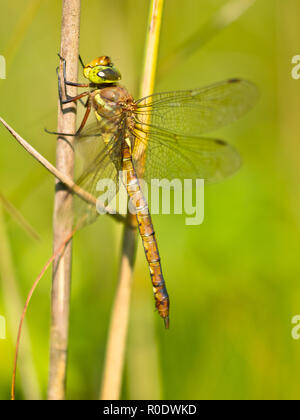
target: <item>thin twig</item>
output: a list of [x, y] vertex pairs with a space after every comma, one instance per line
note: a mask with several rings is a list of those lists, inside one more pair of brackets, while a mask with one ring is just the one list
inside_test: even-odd
[[[71, 275], [72, 243], [71, 240], [64, 249], [64, 254], [54, 260], [53, 267], [51, 305], [50, 357], [48, 395], [48, 400], [60, 400], [65, 399], [68, 343], [70, 295]], [[61, 45], [60, 55], [66, 59], [67, 65], [67, 79], [76, 82], [78, 74], [79, 38], [80, 22], [80, 0], [63, 0], [62, 14]], [[57, 180], [54, 206], [53, 235], [53, 246], [54, 254], [66, 236], [72, 232], [73, 217], [72, 210], [72, 195], [68, 189]], [[56, 165], [58, 169], [69, 177], [73, 179], [74, 163], [74, 155], [73, 151], [74, 137], [58, 137], [56, 153]], [[74, 134], [76, 129], [76, 103], [71, 103], [62, 108], [58, 104], [58, 132]], [[76, 88], [70, 87], [68, 94], [74, 97], [77, 92]], [[60, 210], [65, 216], [63, 222], [59, 216]]]
[[[0, 121], [7, 129], [23, 148], [32, 156], [53, 175], [59, 180], [70, 190], [81, 198], [88, 203], [95, 205], [97, 204], [100, 208], [100, 203], [97, 203], [97, 199], [92, 195], [83, 189], [79, 186], [68, 176], [59, 170], [54, 166], [38, 152], [24, 139], [2, 118], [0, 116]], [[125, 222], [125, 218], [117, 213], [115, 215], [113, 209], [108, 206], [105, 206], [104, 211], [118, 221]]]
[[[128, 326], [133, 271], [137, 241], [137, 230], [135, 217], [128, 213], [128, 223], [125, 227], [123, 236], [121, 264], [120, 268], [119, 281], [113, 307], [110, 324], [108, 341], [106, 351], [102, 388], [100, 394], [101, 399], [115, 400], [120, 398], [121, 387]], [[148, 28], [141, 90], [140, 95], [145, 96], [149, 95], [153, 92], [156, 69], [163, 4], [164, 0], [151, 0]]]

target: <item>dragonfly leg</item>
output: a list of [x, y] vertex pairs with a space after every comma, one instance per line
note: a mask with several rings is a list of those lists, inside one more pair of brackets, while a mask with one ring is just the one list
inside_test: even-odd
[[81, 57], [79, 53], [79, 61], [81, 65], [83, 68], [84, 70], [85, 66]]
[[[77, 83], [68, 81], [66, 77], [66, 61], [63, 57], [58, 54], [63, 63], [63, 84], [64, 86], [62, 88], [62, 83], [61, 78], [59, 72], [59, 68], [58, 66], [56, 70], [58, 79], [58, 87], [60, 102], [61, 105], [75, 101], [81, 99], [81, 97], [85, 96], [89, 93], [87, 92], [81, 96], [80, 95], [73, 97], [69, 96], [66, 91], [66, 85], [78, 87], [88, 87], [91, 85], [87, 84]], [[66, 98], [67, 99], [63, 99], [64, 93]]]
[[[68, 81], [66, 75], [66, 62], [65, 58], [63, 58], [59, 53], [58, 55], [61, 60], [62, 60], [63, 64], [63, 70], [64, 84], [67, 85], [79, 87], [89, 87], [90, 84], [86, 84], [73, 82]], [[80, 55], [79, 58], [82, 65], [83, 65], [83, 63], [82, 61]]]
[[51, 131], [46, 128], [44, 128], [44, 131], [48, 134], [50, 134], [60, 136], [68, 136], [75, 137], [77, 134], [76, 133], [74, 134], [59, 132]]
[[[49, 134], [57, 135], [62, 136], [71, 136], [75, 137], [81, 132], [84, 127], [86, 123], [91, 110], [91, 104], [89, 100], [88, 100], [85, 106], [87, 107], [85, 114], [79, 127], [75, 134], [64, 133], [60, 132], [50, 131], [49, 130], [45, 128], [45, 132]], [[99, 133], [99, 136], [101, 136], [101, 133]]]
[[88, 99], [86, 106], [87, 109], [86, 110], [85, 114], [79, 127], [76, 133], [77, 136], [80, 132], [81, 132], [84, 127], [86, 123], [91, 110], [91, 104], [89, 100]]
[[[73, 102], [75, 102], [86, 96], [87, 96], [91, 93], [89, 92], [84, 92], [80, 94], [73, 97], [67, 96], [67, 99], [61, 99], [61, 97], [60, 96], [60, 101], [61, 105]], [[86, 105], [87, 104], [83, 105], [86, 106]]]

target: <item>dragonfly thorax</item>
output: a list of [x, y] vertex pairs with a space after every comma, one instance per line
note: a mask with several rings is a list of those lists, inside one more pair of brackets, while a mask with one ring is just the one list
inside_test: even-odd
[[129, 117], [131, 113], [135, 110], [136, 106], [134, 101], [132, 97], [125, 88], [118, 86], [113, 86], [100, 89], [97, 89], [91, 93], [91, 99], [93, 107], [96, 113], [102, 118], [111, 119], [117, 123], [122, 117]]

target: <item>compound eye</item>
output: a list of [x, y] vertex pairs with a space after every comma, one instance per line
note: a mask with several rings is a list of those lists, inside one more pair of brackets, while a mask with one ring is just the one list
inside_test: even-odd
[[119, 80], [120, 80], [121, 76], [119, 72], [116, 68], [108, 67], [101, 69], [97, 74], [99, 78], [100, 78], [104, 81], [102, 82], [115, 82]]

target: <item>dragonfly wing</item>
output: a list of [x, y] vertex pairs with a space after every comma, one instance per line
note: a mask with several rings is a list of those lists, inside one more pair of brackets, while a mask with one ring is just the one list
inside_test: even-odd
[[[137, 123], [141, 124], [143, 129], [147, 131], [147, 125], [183, 135], [197, 136], [220, 128], [236, 120], [250, 109], [256, 103], [258, 96], [258, 91], [256, 86], [249, 81], [238, 79], [231, 79], [203, 88], [191, 90], [160, 93], [143, 98], [137, 101], [136, 119]], [[150, 122], [146, 119], [150, 115]]]
[[[133, 156], [134, 165], [139, 178], [143, 178], [146, 182], [150, 183], [152, 179], [165, 179], [169, 180], [178, 179], [182, 180], [187, 179], [203, 179], [209, 183], [217, 182], [231, 175], [239, 169], [241, 162], [240, 155], [232, 146], [221, 140], [201, 137], [193, 137], [169, 134], [152, 129], [149, 135], [149, 140], [142, 156], [138, 153]], [[143, 142], [143, 138], [137, 138], [138, 141]]]
[[[105, 204], [108, 205], [114, 197], [118, 191], [118, 177], [122, 162], [121, 155], [121, 142], [117, 139], [121, 134], [120, 132], [103, 135], [99, 135], [99, 128], [96, 123], [87, 128], [76, 140], [76, 171], [79, 176], [76, 176], [76, 184], [97, 198], [105, 191], [106, 199]], [[74, 210], [77, 221], [85, 217], [86, 223], [90, 223], [94, 221], [98, 214], [97, 210], [94, 205], [88, 204], [76, 196], [74, 199]], [[102, 189], [104, 185], [108, 185], [104, 191]], [[99, 186], [99, 181], [106, 183]]]

